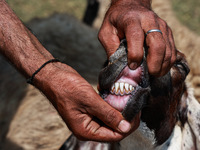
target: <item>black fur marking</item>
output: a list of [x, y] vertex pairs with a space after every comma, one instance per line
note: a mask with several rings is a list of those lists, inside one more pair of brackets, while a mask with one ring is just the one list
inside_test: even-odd
[[145, 121], [147, 125], [150, 129], [155, 131], [157, 142], [159, 145], [166, 141], [169, 137], [173, 129], [172, 130], [170, 119], [170, 115], [166, 113], [170, 112], [168, 110], [170, 107], [170, 103], [173, 102], [171, 96], [172, 89], [171, 88], [171, 78], [169, 73], [164, 76], [165, 77], [159, 78], [155, 78], [151, 77], [150, 80], [150, 85], [151, 91], [149, 99], [148, 99], [146, 107], [143, 108], [141, 118], [144, 123]]
[[187, 115], [188, 111], [187, 107], [183, 107], [185, 108], [180, 108], [179, 111], [179, 116], [178, 114], [179, 118], [179, 119], [181, 122], [182, 127], [183, 127], [187, 120]]
[[190, 109], [189, 112], [190, 116], [192, 113], [192, 111]]
[[146, 104], [148, 102], [146, 102], [148, 98], [150, 92], [150, 88], [141, 88], [137, 90], [137, 91], [130, 99], [127, 103], [126, 106], [123, 111], [122, 114], [126, 120], [131, 121], [132, 121], [132, 120], [135, 116], [135, 115], [139, 113]]

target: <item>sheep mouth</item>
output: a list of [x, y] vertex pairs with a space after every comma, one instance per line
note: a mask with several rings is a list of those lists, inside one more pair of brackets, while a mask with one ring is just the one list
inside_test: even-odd
[[130, 69], [127, 64], [127, 48], [126, 41], [122, 41], [119, 48], [117, 50], [109, 59], [108, 63], [102, 70], [99, 75], [99, 93], [102, 98], [109, 104], [116, 109], [121, 112], [124, 117], [129, 121], [131, 121], [137, 113], [139, 113], [145, 105], [147, 101], [148, 97], [150, 93], [149, 81], [148, 68], [147, 70], [146, 59], [144, 55], [143, 61], [139, 67], [137, 69], [133, 70]]
[[143, 67], [141, 66], [136, 69], [137, 70], [131, 70], [127, 65], [122, 71], [115, 82], [112, 84], [111, 88], [109, 88], [105, 95], [103, 97], [106, 102], [119, 111], [122, 112], [126, 106], [128, 102], [137, 92], [141, 87], [142, 83], [143, 73]]
[[124, 117], [129, 121], [133, 119], [135, 115], [139, 113], [146, 104], [150, 91], [147, 73], [145, 71], [145, 65], [143, 64], [135, 70], [132, 70], [126, 65], [122, 70], [117, 77], [114, 82], [110, 83], [110, 84], [109, 88], [101, 90], [100, 91], [100, 96], [109, 104], [116, 109], [121, 112]]

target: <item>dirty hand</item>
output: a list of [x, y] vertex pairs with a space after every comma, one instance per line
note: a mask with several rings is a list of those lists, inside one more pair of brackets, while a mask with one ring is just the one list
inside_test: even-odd
[[[41, 78], [36, 78], [35, 81], [36, 86], [43, 92], [52, 103], [55, 107], [69, 128], [79, 139], [84, 140], [107, 141], [105, 142], [117, 141], [122, 139], [127, 136], [130, 132], [136, 129], [139, 125], [140, 120], [138, 115], [131, 124], [125, 121], [121, 113], [116, 110], [104, 101], [95, 91], [90, 84], [79, 75], [75, 70], [65, 64], [59, 63], [48, 64], [46, 68], [42, 69], [37, 75]], [[48, 77], [45, 77], [45, 72], [48, 71]], [[97, 121], [101, 119], [101, 123]]]
[[[26, 78], [30, 78], [35, 73], [33, 84], [37, 88], [44, 93], [46, 97], [50, 100], [61, 116], [71, 131], [79, 138], [85, 140], [108, 141], [106, 142], [120, 140], [130, 133], [129, 130], [135, 130], [139, 124], [139, 116], [134, 123], [130, 124], [126, 122], [120, 112], [117, 111], [104, 101], [93, 89], [90, 84], [81, 77], [75, 70], [68, 66], [59, 62], [51, 63], [42, 68], [38, 73], [34, 72], [46, 62], [54, 58], [41, 44], [37, 39], [23, 24], [8, 5], [5, 0], [0, 0], [0, 40], [0, 53], [4, 55]], [[94, 118], [97, 118], [103, 122], [101, 124]]]
[[[165, 21], [158, 17], [151, 9], [150, 0], [112, 0], [111, 5], [106, 14], [101, 28], [99, 32], [99, 39], [105, 49], [107, 53], [108, 57], [115, 52], [119, 45], [122, 39], [126, 38], [127, 42], [128, 50], [128, 64], [131, 69], [135, 69], [140, 65], [144, 55], [143, 48], [145, 44], [148, 48], [147, 62], [149, 73], [156, 76], [161, 76], [167, 73], [175, 61], [176, 59], [176, 50], [171, 29], [168, 26]], [[155, 32], [149, 33], [148, 35], [144, 35], [151, 29], [159, 29], [163, 33]]]

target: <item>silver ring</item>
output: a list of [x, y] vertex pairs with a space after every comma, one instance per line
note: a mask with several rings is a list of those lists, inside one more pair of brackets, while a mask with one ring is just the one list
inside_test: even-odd
[[152, 29], [148, 31], [147, 30], [146, 37], [149, 33], [154, 32], [160, 32], [162, 34], [161, 30], [157, 29]]

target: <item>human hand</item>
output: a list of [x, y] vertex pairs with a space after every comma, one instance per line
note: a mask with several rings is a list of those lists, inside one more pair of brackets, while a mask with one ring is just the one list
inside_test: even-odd
[[[140, 65], [143, 58], [144, 53], [143, 48], [145, 44], [148, 49], [147, 60], [148, 70], [151, 75], [158, 76], [162, 76], [167, 73], [176, 60], [176, 50], [172, 33], [171, 29], [168, 26], [165, 21], [160, 18], [151, 10], [150, 5], [150, 0], [146, 0], [142, 1], [138, 0], [114, 0], [107, 12], [104, 19], [103, 23], [99, 32], [99, 39], [102, 44], [107, 52], [107, 56], [110, 57], [116, 50], [119, 46], [121, 40], [126, 38], [127, 42], [128, 50], [128, 64], [131, 69], [136, 69]], [[162, 31], [162, 34], [158, 32], [154, 32], [150, 33], [145, 37], [145, 33], [152, 29], [158, 29]]]
[[[50, 63], [44, 67], [37, 73], [35, 71], [49, 60], [53, 59], [53, 56], [46, 50], [32, 33], [28, 30], [14, 13], [4, 0], [0, 1], [0, 24], [2, 25], [0, 29], [0, 53], [4, 55], [26, 78], [30, 78], [35, 73], [33, 84], [36, 87], [44, 93], [46, 97], [50, 100], [61, 116], [69, 128], [78, 138], [83, 140], [110, 141], [117, 141], [123, 138], [138, 127], [139, 123], [139, 117], [137, 117], [132, 124], [127, 123], [120, 113], [105, 102], [100, 97], [93, 89], [88, 82], [87, 82], [74, 70], [70, 67], [64, 64], [58, 62], [54, 63]], [[95, 119], [95, 117], [105, 123], [101, 124]]]
[[[56, 62], [57, 63], [49, 64], [40, 71], [35, 77], [34, 81], [34, 85], [42, 91], [52, 103], [59, 113], [69, 128], [79, 139], [84, 140], [105, 141], [107, 142], [118, 141], [122, 139], [127, 136], [130, 132], [135, 130], [139, 125], [140, 120], [139, 115], [135, 118], [131, 124], [124, 120], [122, 114], [113, 108], [102, 99], [94, 90], [89, 83], [82, 78], [75, 70], [68, 66], [62, 63]], [[97, 118], [103, 122], [99, 123], [96, 118]]]

